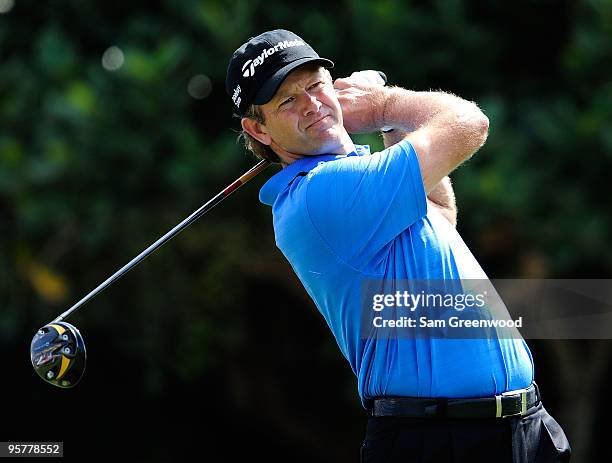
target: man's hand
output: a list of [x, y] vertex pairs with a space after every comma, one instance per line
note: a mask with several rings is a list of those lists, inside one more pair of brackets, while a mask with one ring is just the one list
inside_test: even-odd
[[349, 133], [370, 133], [379, 130], [384, 124], [384, 108], [387, 95], [383, 80], [376, 71], [362, 71], [351, 74], [351, 77], [334, 80], [334, 86], [342, 110], [344, 126]]

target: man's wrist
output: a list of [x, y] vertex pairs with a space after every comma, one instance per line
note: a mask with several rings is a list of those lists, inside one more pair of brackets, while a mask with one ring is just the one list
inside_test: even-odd
[[391, 108], [394, 102], [397, 97], [397, 91], [395, 87], [385, 88], [385, 99], [383, 107], [382, 116], [381, 126], [380, 131], [383, 133], [388, 133], [392, 132], [396, 128], [390, 116], [391, 116], [392, 112]]

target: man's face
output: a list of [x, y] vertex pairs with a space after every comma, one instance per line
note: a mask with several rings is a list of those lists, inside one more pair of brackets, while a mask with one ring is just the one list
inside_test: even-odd
[[265, 120], [265, 129], [269, 134], [273, 143], [288, 153], [303, 155], [313, 155], [331, 153], [341, 144], [341, 136], [344, 131], [342, 113], [330, 76], [323, 68], [311, 65], [298, 68], [289, 74], [277, 91], [272, 100], [261, 107]]

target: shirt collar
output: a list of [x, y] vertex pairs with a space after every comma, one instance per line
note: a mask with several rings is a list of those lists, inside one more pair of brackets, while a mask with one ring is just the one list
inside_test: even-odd
[[361, 156], [370, 154], [370, 149], [369, 145], [355, 145], [355, 151], [345, 155], [328, 154], [313, 156], [306, 156], [295, 161], [274, 175], [264, 184], [259, 193], [259, 198], [262, 203], [267, 205], [272, 206], [280, 193], [301, 173], [307, 173], [322, 162], [325, 162], [351, 156]]

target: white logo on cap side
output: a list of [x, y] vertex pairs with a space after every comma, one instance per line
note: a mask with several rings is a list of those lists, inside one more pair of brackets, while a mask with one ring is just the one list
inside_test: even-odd
[[237, 107], [240, 107], [241, 97], [239, 96], [241, 91], [241, 89], [240, 85], [237, 85], [237, 86], [234, 90], [232, 97], [232, 99], [234, 103]]
[[241, 69], [243, 73], [243, 77], [247, 78], [253, 76], [255, 72], [255, 68], [263, 64], [266, 58], [272, 55], [277, 51], [292, 47], [299, 46], [305, 46], [306, 44], [300, 40], [295, 40], [289, 41], [285, 40], [285, 41], [278, 42], [275, 46], [267, 49], [264, 49], [262, 53], [253, 60], [247, 60], [244, 64]]

